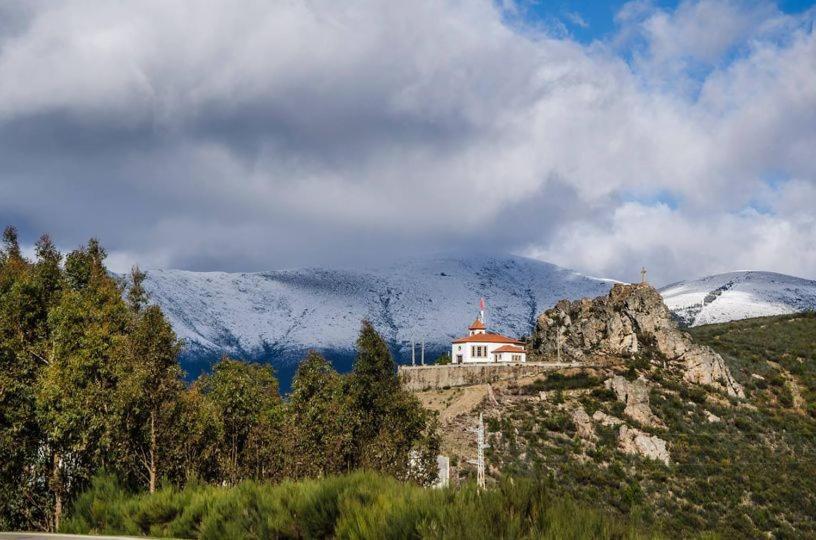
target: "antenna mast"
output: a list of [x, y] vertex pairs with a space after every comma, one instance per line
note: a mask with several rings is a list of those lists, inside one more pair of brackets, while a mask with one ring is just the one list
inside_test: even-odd
[[477, 435], [477, 460], [468, 460], [469, 463], [477, 465], [477, 485], [478, 489], [482, 490], [486, 488], [485, 477], [485, 467], [484, 450], [489, 447], [485, 442], [485, 435], [483, 419], [483, 413], [480, 413], [479, 418], [479, 423], [477, 428], [470, 431], [475, 431]]

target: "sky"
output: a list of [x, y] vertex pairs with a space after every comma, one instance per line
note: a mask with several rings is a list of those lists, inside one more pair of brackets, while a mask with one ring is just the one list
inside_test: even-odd
[[388, 0], [169, 1], [109, 2], [42, 0], [0, 1], [0, 224], [15, 224], [27, 246], [45, 231], [65, 250], [98, 236], [109, 251], [109, 266], [121, 272], [133, 265], [197, 270], [254, 271], [315, 265], [360, 266], [434, 253], [511, 253], [537, 258], [593, 275], [633, 281], [643, 265], [657, 284], [733, 270], [768, 270], [816, 279], [816, 9], [811, 2], [730, 0], [581, 2], [518, 0]]

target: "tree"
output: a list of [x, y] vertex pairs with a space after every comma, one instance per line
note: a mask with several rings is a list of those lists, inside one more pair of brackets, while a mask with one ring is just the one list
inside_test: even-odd
[[131, 270], [130, 277], [130, 286], [127, 293], [127, 299], [129, 306], [134, 313], [139, 313], [147, 305], [148, 299], [148, 294], [143, 285], [144, 282], [147, 277], [147, 273], [140, 270], [139, 265], [134, 265]]
[[357, 357], [350, 382], [353, 404], [360, 419], [355, 428], [355, 441], [357, 445], [357, 465], [382, 471], [403, 479], [412, 479], [426, 484], [429, 477], [435, 477], [435, 461], [439, 443], [435, 432], [433, 416], [424, 410], [416, 397], [400, 387], [395, 363], [384, 340], [368, 322], [364, 320], [357, 344]]
[[172, 328], [157, 306], [150, 306], [142, 311], [133, 313], [134, 321], [128, 335], [122, 361], [118, 363], [117, 386], [115, 401], [120, 422], [118, 431], [126, 463], [137, 463], [140, 467], [136, 470], [143, 470], [149, 492], [155, 492], [160, 470], [166, 470], [170, 467], [162, 464], [163, 450], [173, 445], [169, 440], [180, 433], [173, 423], [179, 412], [179, 399], [183, 389], [182, 372], [177, 360], [181, 346]]
[[212, 375], [203, 377], [201, 384], [205, 394], [216, 410], [223, 428], [224, 438], [220, 454], [220, 461], [224, 479], [233, 485], [243, 478], [269, 478], [280, 472], [278, 468], [280, 460], [280, 435], [282, 404], [278, 391], [278, 382], [271, 367], [267, 365], [242, 362], [224, 357], [214, 366]]
[[22, 259], [20, 247], [19, 248], [18, 234], [16, 228], [12, 226], [8, 226], [4, 229], [3, 236], [3, 244], [4, 246], [3, 253], [5, 260], [18, 260]]
[[130, 314], [121, 296], [122, 291], [116, 282], [108, 275], [103, 263], [104, 250], [92, 240], [89, 250], [81, 249], [71, 253], [65, 262], [74, 264], [73, 278], [66, 270], [69, 287], [60, 295], [59, 302], [48, 314], [50, 349], [48, 362], [38, 379], [37, 392], [38, 421], [43, 431], [43, 443], [50, 456], [51, 472], [48, 484], [53, 497], [52, 528], [58, 529], [65, 500], [86, 483], [97, 469], [115, 465], [111, 459], [114, 454], [114, 395], [117, 383], [117, 362], [121, 361], [121, 351], [125, 350]]
[[293, 381], [287, 412], [287, 425], [291, 443], [287, 448], [287, 475], [296, 478], [322, 476], [346, 471], [353, 459], [353, 427], [356, 421], [352, 416], [353, 412], [341, 377], [318, 352], [311, 351], [299, 366]]
[[48, 466], [42, 452], [42, 430], [37, 418], [36, 391], [41, 371], [49, 362], [50, 344], [48, 314], [58, 301], [63, 282], [60, 266], [61, 256], [46, 235], [37, 242], [37, 261], [32, 263], [23, 258], [20, 252], [16, 231], [10, 226], [4, 233], [4, 248], [0, 253], [0, 528], [46, 528], [44, 508], [48, 505], [48, 495], [41, 480]]
[[368, 321], [363, 321], [361, 330], [357, 342], [357, 356], [352, 370], [351, 389], [356, 408], [364, 415], [358, 439], [360, 441], [373, 438], [378, 433], [383, 420], [385, 409], [390, 399], [399, 389], [399, 384], [396, 372], [396, 365], [385, 342]]

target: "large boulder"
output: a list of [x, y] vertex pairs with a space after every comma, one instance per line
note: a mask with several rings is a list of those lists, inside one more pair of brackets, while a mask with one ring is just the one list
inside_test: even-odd
[[717, 387], [733, 396], [744, 397], [744, 390], [733, 378], [721, 356], [709, 348], [694, 343], [689, 335], [679, 330], [657, 290], [646, 284], [615, 284], [607, 296], [570, 302], [563, 300], [539, 316], [532, 338], [533, 355], [545, 358], [555, 358], [559, 347], [562, 359], [581, 362], [605, 357], [610, 358], [630, 357], [643, 352], [651, 352], [664, 359], [667, 364], [680, 365], [685, 381]]
[[615, 376], [605, 381], [605, 387], [614, 391], [618, 400], [626, 405], [623, 413], [642, 425], [650, 427], [665, 427], [662, 421], [653, 414], [650, 407], [649, 398], [649, 394], [650, 388], [648, 383], [643, 377], [631, 382], [621, 376]]
[[668, 451], [666, 441], [656, 436], [652, 436], [640, 430], [623, 425], [620, 428], [618, 436], [618, 446], [621, 451], [625, 453], [639, 455], [651, 459], [660, 461], [667, 465], [670, 463], [670, 455]]

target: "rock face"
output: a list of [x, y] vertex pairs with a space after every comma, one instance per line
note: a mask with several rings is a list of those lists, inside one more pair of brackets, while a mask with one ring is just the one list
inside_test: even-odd
[[632, 382], [621, 376], [615, 376], [605, 381], [605, 386], [614, 391], [617, 397], [618, 401], [625, 403], [626, 407], [623, 413], [644, 426], [664, 426], [663, 422], [652, 413], [649, 403], [649, 383], [642, 377]]
[[599, 357], [630, 357], [642, 352], [655, 352], [669, 363], [680, 365], [685, 381], [717, 387], [733, 396], [744, 397], [744, 390], [733, 378], [722, 358], [710, 348], [693, 343], [689, 335], [678, 330], [658, 291], [646, 284], [631, 285], [615, 284], [607, 296], [570, 302], [563, 300], [539, 316], [532, 338], [533, 353], [543, 358], [554, 359], [560, 346], [562, 360], [580, 362]]
[[619, 449], [625, 453], [641, 455], [648, 458], [661, 461], [668, 466], [670, 457], [667, 447], [667, 442], [656, 436], [651, 436], [640, 430], [623, 425], [619, 429], [618, 441]]
[[591, 420], [585, 409], [579, 404], [571, 413], [572, 420], [576, 427], [577, 434], [584, 439], [591, 440], [595, 438], [595, 431]]

